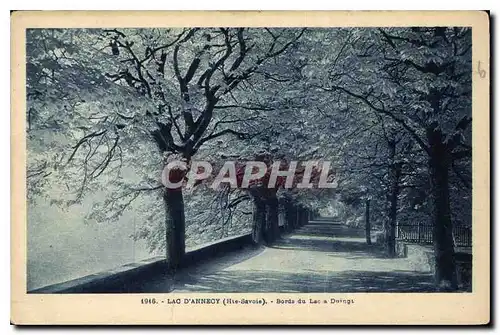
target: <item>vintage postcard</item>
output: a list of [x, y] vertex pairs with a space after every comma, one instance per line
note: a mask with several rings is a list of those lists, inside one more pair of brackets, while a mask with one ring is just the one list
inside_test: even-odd
[[476, 11], [352, 12], [38, 12], [12, 12], [12, 281], [11, 322], [16, 325], [77, 324], [180, 325], [278, 324], [282, 325], [417, 324], [478, 325], [490, 323], [489, 13]]

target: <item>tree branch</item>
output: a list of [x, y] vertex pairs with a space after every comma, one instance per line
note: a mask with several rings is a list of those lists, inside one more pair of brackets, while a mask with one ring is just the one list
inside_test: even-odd
[[410, 126], [403, 120], [383, 108], [377, 107], [370, 101], [365, 97], [361, 95], [352, 92], [348, 90], [343, 87], [337, 86], [331, 86], [330, 88], [318, 87], [321, 89], [328, 91], [340, 90], [355, 98], [356, 98], [364, 103], [373, 110], [388, 116], [391, 118], [409, 132], [409, 133], [416, 141], [419, 145], [426, 153], [430, 155], [430, 149], [411, 126]]

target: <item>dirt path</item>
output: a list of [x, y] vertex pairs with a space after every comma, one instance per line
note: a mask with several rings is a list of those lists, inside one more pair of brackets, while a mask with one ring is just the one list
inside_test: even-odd
[[432, 276], [423, 256], [415, 254], [408, 258], [392, 259], [385, 258], [379, 246], [366, 244], [362, 231], [350, 229], [324, 221], [312, 221], [307, 225], [283, 238], [271, 248], [249, 249], [228, 254], [223, 257], [198, 266], [180, 271], [173, 279], [159, 279], [151, 281], [145, 289], [149, 292], [173, 291], [178, 292], [419, 292], [432, 291]]

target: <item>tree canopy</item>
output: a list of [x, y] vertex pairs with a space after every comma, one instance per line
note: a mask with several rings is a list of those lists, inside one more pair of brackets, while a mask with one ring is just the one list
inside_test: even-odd
[[426, 222], [435, 225], [447, 218], [455, 224], [471, 226], [471, 89], [471, 29], [456, 27], [410, 27], [406, 28], [230, 28], [114, 29], [30, 29], [27, 34], [27, 76], [28, 196], [31, 201], [49, 200], [55, 206], [68, 207], [97, 192], [105, 192], [105, 200], [94, 202], [87, 218], [101, 222], [116, 220], [130, 210], [144, 218], [136, 237], [146, 239], [152, 249], [166, 248], [165, 215], [171, 215], [169, 202], [181, 201], [184, 215], [170, 219], [186, 221], [187, 243], [200, 243], [252, 230], [255, 191], [224, 187], [213, 190], [202, 184], [184, 192], [181, 200], [165, 194], [167, 213], [161, 204], [164, 189], [160, 181], [162, 168], [170, 159], [205, 160], [221, 165], [226, 159], [241, 162], [251, 160], [290, 161], [327, 160], [332, 163], [338, 183], [337, 189], [277, 189], [269, 197], [303, 206], [314, 211], [332, 211], [354, 226], [362, 224], [364, 202], [371, 199], [374, 224], [388, 233], [398, 223]]

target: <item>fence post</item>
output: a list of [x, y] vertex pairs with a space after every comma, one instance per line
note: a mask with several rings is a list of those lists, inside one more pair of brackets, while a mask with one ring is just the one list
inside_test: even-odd
[[418, 225], [418, 230], [417, 228], [418, 236], [418, 244], [422, 243], [421, 242], [421, 223], [419, 220]]
[[366, 200], [365, 222], [365, 227], [366, 241], [368, 245], [371, 245], [371, 232], [370, 213], [370, 200]]

